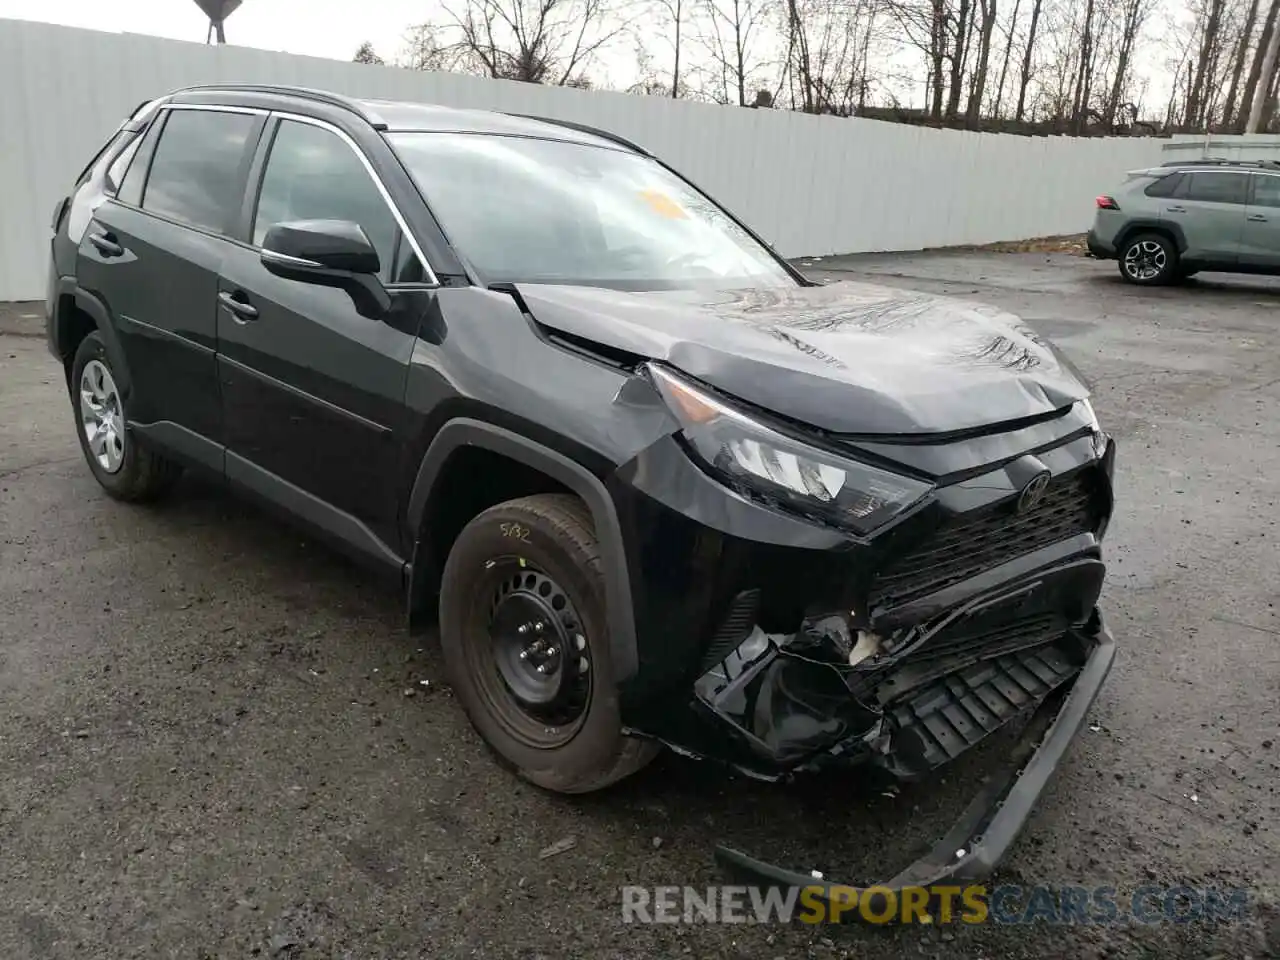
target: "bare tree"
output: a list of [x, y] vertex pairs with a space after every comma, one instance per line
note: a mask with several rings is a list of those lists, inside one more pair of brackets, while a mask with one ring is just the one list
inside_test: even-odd
[[410, 60], [431, 63], [447, 69], [480, 74], [494, 78], [558, 85], [580, 86], [586, 82], [583, 71], [599, 51], [616, 38], [627, 24], [610, 5], [610, 0], [461, 0], [460, 5], [444, 5], [444, 21], [419, 27], [416, 40], [428, 42], [425, 56], [411, 48]]
[[1234, 51], [1230, 83], [1224, 104], [1224, 110], [1222, 120], [1224, 127], [1229, 127], [1237, 111], [1237, 96], [1257, 17], [1259, 0], [1250, 0], [1247, 13]]
[[991, 112], [993, 117], [1000, 117], [1001, 109], [1007, 79], [1010, 60], [1014, 46], [1014, 29], [1017, 23], [1021, 0], [1015, 0], [1013, 9], [1004, 32], [1004, 50], [999, 78], [997, 84], [994, 105]]
[[990, 59], [992, 38], [997, 14], [997, 0], [979, 0], [981, 16], [978, 57], [970, 87], [969, 99], [966, 111], [966, 126], [972, 128], [976, 126], [979, 116], [986, 87]]
[[1111, 86], [1103, 112], [1103, 119], [1108, 129], [1113, 128], [1121, 102], [1130, 78], [1133, 57], [1139, 34], [1151, 9], [1152, 0], [1121, 0], [1119, 36]]
[[1253, 56], [1243, 92], [1234, 115], [1234, 130], [1239, 133], [1244, 132], [1252, 107], [1261, 76], [1265, 52], [1270, 46], [1276, 33], [1277, 17], [1280, 12], [1280, 0], [1272, 0], [1268, 8], [1268, 13]]
[[1199, 37], [1198, 51], [1192, 72], [1192, 80], [1184, 110], [1184, 126], [1189, 129], [1198, 129], [1206, 124], [1206, 105], [1223, 44], [1222, 29], [1225, 0], [1208, 0], [1197, 10]]
[[[1274, 85], [1277, 74], [1277, 56], [1280, 51], [1280, 24], [1276, 20], [1277, 10], [1273, 7], [1270, 25], [1272, 29], [1265, 45], [1259, 49], [1256, 59], [1260, 59], [1259, 75], [1270, 100], [1274, 101]], [[1260, 132], [1263, 114], [1263, 98], [1255, 87], [1248, 112], [1244, 132]], [[1270, 117], [1274, 110], [1273, 106], [1266, 114]]]
[[353, 58], [353, 62], [374, 65], [381, 65], [386, 62], [375, 51], [372, 45], [369, 41], [365, 41], [358, 48]]
[[1028, 88], [1032, 78], [1032, 65], [1042, 8], [1042, 0], [1032, 0], [1032, 8], [1029, 27], [1023, 50], [1020, 74], [1018, 98], [1015, 113], [1015, 121], [1023, 121]]
[[870, 79], [867, 75], [869, 45], [877, 11], [876, 0], [786, 0], [786, 35], [783, 82], [790, 90], [793, 108], [813, 113], [853, 114], [865, 101]]
[[767, 0], [700, 0], [700, 39], [709, 60], [710, 89], [706, 92], [713, 101], [724, 104], [748, 105], [747, 90], [755, 84], [763, 65], [760, 58], [761, 35], [768, 27], [768, 20], [773, 11]]

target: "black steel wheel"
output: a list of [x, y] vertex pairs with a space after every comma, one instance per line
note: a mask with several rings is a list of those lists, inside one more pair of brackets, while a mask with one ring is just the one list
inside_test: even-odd
[[564, 589], [546, 572], [532, 568], [524, 558], [508, 556], [486, 561], [484, 579], [490, 594], [488, 632], [490, 644], [474, 644], [467, 649], [483, 679], [492, 709], [500, 713], [512, 734], [533, 747], [546, 748], [566, 744], [579, 730], [591, 698], [591, 652], [586, 642], [581, 618]]
[[441, 644], [451, 685], [477, 731], [500, 758], [527, 779], [547, 789], [565, 793], [587, 792], [605, 787], [645, 766], [658, 752], [656, 743], [624, 736], [609, 646], [604, 585], [599, 549], [588, 510], [575, 496], [548, 494], [517, 499], [488, 509], [468, 523], [455, 541], [445, 564], [440, 597]]

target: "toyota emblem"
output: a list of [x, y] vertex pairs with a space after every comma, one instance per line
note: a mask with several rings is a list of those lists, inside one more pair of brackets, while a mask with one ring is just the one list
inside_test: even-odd
[[1035, 475], [1022, 489], [1018, 497], [1016, 507], [1017, 513], [1023, 513], [1035, 507], [1043, 498], [1051, 480], [1051, 473], [1046, 470]]

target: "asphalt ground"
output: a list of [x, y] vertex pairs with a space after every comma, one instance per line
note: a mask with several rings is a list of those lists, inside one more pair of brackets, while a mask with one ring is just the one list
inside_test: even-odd
[[1020, 314], [1059, 343], [1094, 382], [1098, 415], [1119, 441], [1118, 514], [1106, 538], [1110, 575], [1103, 601], [1121, 652], [1089, 721], [996, 878], [998, 884], [1113, 887], [1120, 903], [1142, 886], [1249, 889], [1246, 916], [1227, 922], [840, 927], [622, 923], [620, 887], [721, 883], [710, 856], [716, 839], [839, 879], [865, 882], [889, 875], [933, 841], [997, 757], [991, 751], [964, 758], [938, 778], [896, 791], [854, 773], [784, 787], [758, 784], [673, 756], [601, 796], [559, 799], [517, 782], [493, 762], [451, 698], [432, 637], [410, 638], [402, 628], [400, 597], [336, 554], [193, 476], [159, 507], [126, 507], [101, 494], [79, 454], [61, 371], [44, 349], [36, 304], [0, 305], [0, 958], [39, 958], [728, 957], [1260, 957], [1280, 954], [1280, 794], [1280, 425], [1280, 284], [1210, 275], [1176, 288], [1143, 291], [1122, 284], [1113, 265], [1067, 255], [965, 253], [824, 259], [801, 264], [813, 276], [917, 288], [987, 301]]

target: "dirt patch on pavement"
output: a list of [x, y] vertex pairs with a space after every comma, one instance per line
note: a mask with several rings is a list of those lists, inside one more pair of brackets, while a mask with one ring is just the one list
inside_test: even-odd
[[1085, 233], [1062, 235], [1013, 241], [1004, 241], [982, 245], [966, 245], [932, 249], [959, 252], [1020, 253], [1065, 253], [1080, 256], [1088, 256], [1088, 252]]

